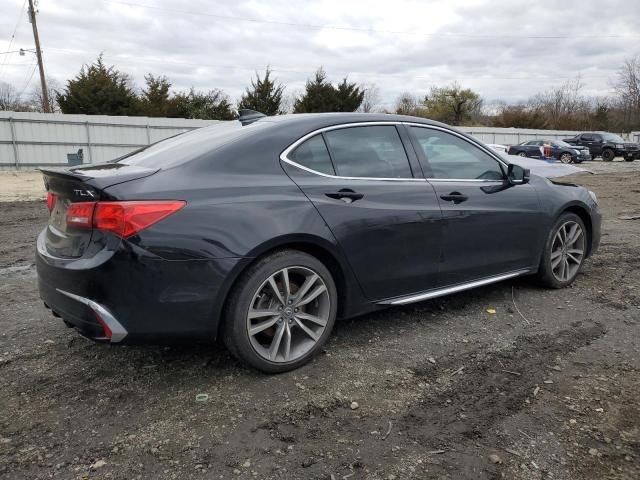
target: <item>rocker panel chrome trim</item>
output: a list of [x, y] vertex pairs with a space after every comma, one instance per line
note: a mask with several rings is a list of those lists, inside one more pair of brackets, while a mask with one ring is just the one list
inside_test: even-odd
[[442, 296], [482, 286], [501, 281], [531, 272], [527, 269], [516, 271], [461, 284], [433, 290], [418, 294], [394, 298], [377, 302], [380, 305], [402, 305], [417, 302]]

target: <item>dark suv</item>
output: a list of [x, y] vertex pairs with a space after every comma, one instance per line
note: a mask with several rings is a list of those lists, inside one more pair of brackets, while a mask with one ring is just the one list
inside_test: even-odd
[[636, 159], [640, 159], [640, 145], [632, 142], [627, 142], [618, 135], [607, 132], [586, 132], [564, 140], [566, 142], [572, 145], [579, 146], [583, 146], [588, 148], [592, 157], [602, 156], [603, 161], [611, 161], [616, 157], [623, 157], [625, 161], [632, 161]]

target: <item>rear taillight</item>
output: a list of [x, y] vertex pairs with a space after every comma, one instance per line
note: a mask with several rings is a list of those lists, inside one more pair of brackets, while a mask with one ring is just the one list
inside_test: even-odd
[[49, 213], [50, 211], [51, 213], [55, 206], [57, 197], [56, 196], [56, 195], [50, 192], [47, 192], [47, 206]]
[[184, 207], [187, 203], [183, 201], [123, 201], [121, 202], [80, 202], [70, 204], [67, 214], [67, 225], [72, 227], [87, 228], [95, 228], [113, 233], [124, 238], [129, 237], [156, 223]]
[[163, 219], [179, 210], [185, 206], [186, 202], [182, 201], [131, 201], [129, 202], [97, 202], [94, 217], [94, 226], [99, 229], [110, 231], [125, 238], [131, 236]]
[[75, 203], [71, 203], [67, 209], [66, 220], [67, 226], [79, 228], [91, 228], [94, 210], [95, 208], [96, 202], [79, 202]]

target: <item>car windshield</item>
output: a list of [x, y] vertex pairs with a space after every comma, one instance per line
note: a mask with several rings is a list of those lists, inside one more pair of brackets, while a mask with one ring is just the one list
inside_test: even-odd
[[607, 140], [607, 141], [623, 143], [625, 141], [620, 136], [610, 133], [603, 133], [602, 135], [603, 139]]

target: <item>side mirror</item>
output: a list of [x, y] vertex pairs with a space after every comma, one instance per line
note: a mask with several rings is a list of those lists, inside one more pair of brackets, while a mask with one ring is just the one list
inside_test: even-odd
[[508, 168], [507, 177], [508, 180], [511, 185], [517, 185], [529, 183], [530, 177], [530, 170], [514, 164], [509, 164]]

